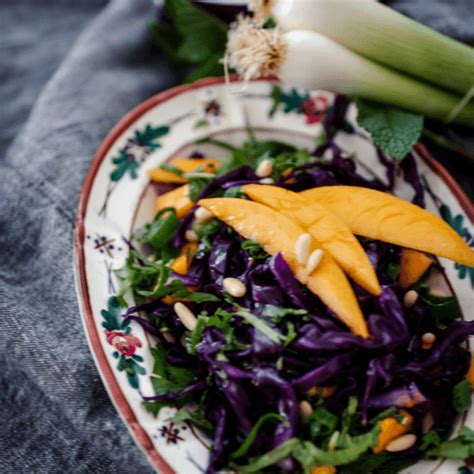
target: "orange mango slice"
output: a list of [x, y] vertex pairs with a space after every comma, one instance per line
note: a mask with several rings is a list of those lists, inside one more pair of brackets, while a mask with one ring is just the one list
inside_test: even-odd
[[425, 253], [410, 249], [402, 249], [402, 253], [400, 263], [400, 269], [399, 282], [402, 289], [406, 289], [416, 283], [432, 264], [433, 260], [427, 255]]
[[400, 413], [404, 418], [402, 422], [397, 421], [396, 417], [390, 417], [386, 418], [380, 422], [380, 431], [377, 445], [373, 449], [374, 454], [378, 454], [382, 452], [390, 442], [408, 432], [411, 428], [413, 424], [413, 418], [406, 410], [400, 410]]
[[310, 469], [310, 474], [336, 474], [337, 471], [335, 467], [333, 466], [317, 466], [319, 467], [314, 467]]
[[471, 358], [470, 365], [468, 371], [465, 376], [466, 380], [467, 380], [472, 391], [474, 391], [474, 358]]
[[[280, 252], [287, 262], [298, 280], [304, 284], [326, 304], [351, 330], [355, 334], [364, 338], [368, 337], [367, 326], [353, 291], [345, 275], [329, 253], [325, 252], [321, 262], [309, 276], [304, 265], [298, 264], [295, 253], [295, 244], [300, 235], [306, 233], [301, 226], [286, 216], [264, 205], [247, 200], [232, 198], [212, 198], [199, 201], [199, 205], [207, 209], [245, 238], [257, 241], [267, 253], [274, 255]], [[313, 239], [310, 252], [321, 246]]]
[[160, 211], [166, 208], [174, 208], [176, 211], [178, 217], [181, 218], [185, 215], [191, 210], [193, 206], [193, 202], [189, 198], [189, 194], [188, 185], [184, 185], [173, 190], [159, 196], [156, 201], [156, 211]]
[[249, 184], [242, 187], [243, 191], [253, 200], [268, 206], [286, 215], [300, 224], [314, 238], [321, 243], [324, 250], [330, 253], [343, 270], [356, 282], [372, 294], [379, 295], [381, 290], [376, 274], [364, 250], [350, 230], [339, 218], [315, 202], [309, 202], [298, 194], [280, 187]]
[[190, 263], [193, 257], [196, 252], [197, 247], [197, 243], [189, 242], [182, 247], [180, 251], [179, 255], [172, 263], [170, 267], [173, 271], [179, 274], [184, 275], [188, 272]]
[[[196, 171], [199, 167], [201, 172], [211, 172], [218, 168], [220, 164], [217, 160], [210, 158], [186, 159], [188, 158], [177, 158], [169, 161], [167, 164], [176, 168], [185, 173]], [[151, 180], [164, 183], [186, 183], [188, 179], [166, 170], [159, 167], [158, 168], [148, 171], [149, 176]]]
[[360, 187], [346, 186], [331, 186], [315, 188], [299, 194], [306, 199], [318, 203], [338, 216], [351, 230], [354, 234], [425, 252], [447, 258], [468, 266], [474, 266], [474, 253], [459, 235], [444, 221], [427, 211], [404, 200], [382, 192]]

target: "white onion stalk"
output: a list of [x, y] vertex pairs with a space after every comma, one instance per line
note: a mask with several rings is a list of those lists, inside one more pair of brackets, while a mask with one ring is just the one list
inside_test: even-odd
[[[247, 18], [241, 18], [229, 32], [226, 61], [246, 80], [264, 76], [277, 75], [286, 85], [311, 90], [322, 89], [351, 96], [355, 96], [395, 106], [441, 120], [445, 120], [460, 102], [459, 97], [375, 63], [355, 53], [322, 35], [312, 31], [297, 30], [282, 32], [278, 29], [262, 29], [259, 24]], [[474, 106], [467, 104], [453, 120], [466, 125], [474, 126]]]
[[252, 0], [251, 5], [257, 18], [262, 19], [270, 15], [283, 30], [309, 30], [318, 32], [363, 56], [464, 95], [474, 86], [474, 48], [461, 43], [437, 32], [407, 17], [384, 5], [370, 0]]

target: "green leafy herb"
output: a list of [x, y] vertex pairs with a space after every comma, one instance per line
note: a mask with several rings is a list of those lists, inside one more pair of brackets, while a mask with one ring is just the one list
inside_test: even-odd
[[452, 459], [459, 460], [463, 460], [471, 456], [474, 456], [474, 431], [466, 427], [462, 427], [457, 437], [451, 440], [445, 441], [438, 446], [429, 450], [426, 455], [430, 457]]
[[357, 120], [360, 126], [364, 128], [371, 135], [374, 142], [383, 152], [395, 159], [400, 160], [404, 158], [412, 149], [419, 139], [423, 128], [423, 116], [409, 112], [390, 106], [359, 99], [357, 100], [358, 114]]
[[168, 245], [172, 239], [179, 225], [179, 221], [174, 208], [166, 208], [157, 213], [153, 222], [145, 226], [143, 235], [141, 241], [147, 244], [155, 250], [158, 250], [162, 249]]
[[456, 385], [453, 390], [453, 405], [455, 409], [458, 413], [463, 413], [470, 407], [471, 397], [471, 390], [468, 381], [464, 379]]
[[444, 329], [453, 321], [457, 319], [461, 316], [461, 311], [456, 296], [439, 296], [431, 293], [429, 288], [425, 283], [419, 287], [419, 293], [422, 300], [426, 305], [432, 317], [434, 323], [439, 329]]
[[225, 190], [223, 195], [224, 197], [246, 199], [246, 195], [245, 194], [240, 186], [236, 186]]
[[291, 454], [293, 450], [300, 442], [297, 438], [293, 438], [281, 444], [272, 450], [262, 455], [251, 458], [247, 465], [239, 465], [232, 463], [231, 467], [242, 474], [259, 472], [286, 458]]
[[219, 61], [224, 55], [227, 36], [227, 26], [216, 17], [195, 6], [188, 0], [165, 0], [164, 8], [170, 23], [164, 20], [159, 23], [154, 22], [150, 27], [156, 45], [166, 54], [176, 67], [181, 67], [185, 65], [192, 65], [197, 68], [187, 78], [187, 82], [191, 82], [202, 77], [219, 75], [223, 75], [223, 68]]
[[387, 274], [391, 280], [397, 280], [398, 277], [400, 272], [400, 265], [392, 263], [391, 262], [388, 266], [387, 270]]
[[279, 154], [273, 159], [273, 168], [272, 177], [277, 180], [283, 173], [291, 170], [294, 168], [317, 160], [317, 158], [311, 156], [308, 151], [304, 150], [299, 150], [295, 151], [286, 151]]
[[222, 222], [216, 219], [211, 220], [206, 222], [195, 222], [192, 227], [192, 228], [198, 236], [200, 240], [206, 237], [210, 237], [219, 231], [222, 226]]
[[262, 249], [258, 242], [251, 240], [244, 240], [242, 244], [242, 249], [246, 250], [251, 258], [258, 259], [265, 259], [269, 257], [269, 254]]
[[312, 441], [321, 441], [324, 439], [326, 439], [335, 431], [339, 421], [338, 417], [325, 408], [322, 404], [317, 405], [308, 421], [309, 425], [309, 430]]
[[361, 435], [353, 436], [346, 436], [345, 447], [330, 452], [319, 448], [309, 441], [303, 441], [293, 447], [292, 454], [302, 465], [308, 468], [317, 465], [337, 466], [347, 464], [358, 459], [360, 455], [377, 444], [379, 428], [375, 427], [369, 432]]
[[198, 411], [192, 412], [188, 410], [183, 408], [178, 411], [174, 416], [166, 420], [167, 422], [174, 423], [180, 423], [188, 421], [200, 428], [209, 431], [214, 428], [213, 424], [206, 419], [203, 414]]
[[182, 176], [183, 172], [182, 170], [168, 163], [164, 163], [160, 165], [160, 168], [164, 170], [174, 174], [178, 176]]
[[431, 447], [438, 447], [441, 443], [441, 438], [436, 430], [432, 429], [433, 430], [430, 430], [423, 436], [419, 449], [423, 451]]
[[268, 304], [263, 307], [262, 316], [270, 317], [276, 322], [281, 322], [285, 318], [291, 316], [303, 317], [308, 315], [307, 311], [303, 309], [288, 308], [284, 308]]
[[189, 197], [191, 201], [196, 202], [204, 189], [207, 185], [209, 181], [208, 179], [204, 178], [200, 177], [202, 178], [196, 178], [190, 179], [188, 184], [189, 188]]
[[288, 421], [283, 417], [275, 413], [267, 413], [259, 418], [246, 438], [239, 448], [231, 454], [231, 458], [234, 459], [244, 456], [252, 445], [256, 438], [260, 429], [265, 423], [269, 421], [280, 422], [288, 426]]
[[242, 308], [234, 314], [242, 317], [245, 321], [253, 326], [258, 330], [264, 334], [272, 341], [276, 343], [280, 342], [280, 334], [273, 329], [262, 320], [248, 311]]
[[[154, 361], [153, 372], [151, 380], [156, 396], [179, 391], [192, 384], [195, 380], [195, 373], [189, 369], [180, 367], [176, 367], [168, 363], [166, 359], [167, 355], [166, 351], [162, 346], [158, 345], [150, 350]], [[181, 397], [172, 403], [164, 402], [145, 402], [144, 405], [147, 410], [156, 415], [162, 407], [172, 404], [182, 403], [190, 398], [188, 397]]]

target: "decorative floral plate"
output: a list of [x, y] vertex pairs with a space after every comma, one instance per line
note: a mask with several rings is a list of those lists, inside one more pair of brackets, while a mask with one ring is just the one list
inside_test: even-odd
[[[176, 156], [186, 156], [195, 149], [214, 157], [218, 151], [210, 145], [195, 145], [196, 140], [210, 136], [240, 145], [245, 136], [245, 127], [250, 125], [261, 138], [277, 138], [303, 147], [312, 148], [321, 130], [320, 119], [333, 100], [332, 94], [317, 91], [312, 95], [295, 90], [285, 90], [270, 81], [253, 81], [245, 87], [234, 79], [227, 85], [220, 79], [206, 79], [193, 84], [177, 87], [152, 97], [128, 113], [111, 131], [98, 150], [85, 180], [80, 198], [75, 234], [75, 271], [77, 291], [85, 329], [93, 356], [109, 395], [135, 440], [158, 472], [166, 473], [176, 472], [190, 474], [204, 471], [207, 463], [209, 441], [187, 423], [174, 425], [166, 421], [173, 413], [173, 408], [163, 408], [156, 419], [143, 408], [141, 394], [153, 394], [148, 375], [152, 371], [151, 339], [136, 322], [124, 323], [116, 298], [118, 283], [113, 270], [121, 267], [128, 252], [126, 241], [134, 230], [152, 218], [156, 191], [149, 183], [147, 171]], [[418, 146], [415, 154], [427, 195], [427, 209], [445, 219], [468, 243], [473, 243], [473, 207], [456, 183], [422, 146]], [[472, 319], [474, 270], [440, 259], [451, 287], [459, 299], [465, 318]], [[336, 140], [342, 147], [357, 154], [359, 170], [375, 174], [384, 179], [384, 171], [371, 144], [358, 134], [341, 133]], [[445, 474], [457, 471], [459, 464], [444, 462], [426, 462], [406, 471], [420, 473], [435, 472]], [[396, 189], [398, 195], [409, 198], [409, 187], [399, 178]], [[459, 422], [474, 425], [472, 408], [469, 415]], [[352, 109], [348, 120], [354, 123], [356, 111]]]

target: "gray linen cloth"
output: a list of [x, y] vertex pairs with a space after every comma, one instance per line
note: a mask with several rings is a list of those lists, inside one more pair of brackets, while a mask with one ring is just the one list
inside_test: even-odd
[[[152, 472], [146, 460], [136, 447], [111, 404], [99, 378], [86, 343], [77, 306], [72, 270], [72, 233], [79, 191], [93, 154], [108, 131], [125, 112], [144, 99], [176, 82], [163, 59], [152, 50], [146, 24], [157, 13], [150, 0], [74, 0], [2, 0], [0, 17], [0, 347], [0, 473], [111, 472]], [[403, 11], [465, 40], [473, 41], [468, 12], [472, 12], [472, 0], [411, 0], [390, 2]]]

